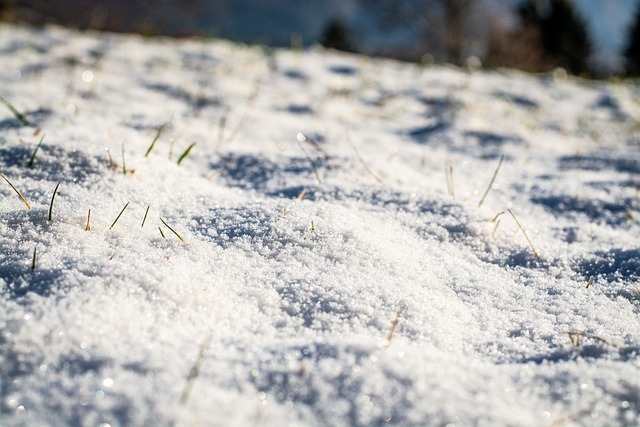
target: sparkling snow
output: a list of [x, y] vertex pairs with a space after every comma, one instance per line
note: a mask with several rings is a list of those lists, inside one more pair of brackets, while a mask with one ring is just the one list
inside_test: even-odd
[[[561, 74], [534, 76], [506, 70], [472, 72], [443, 66], [428, 67], [312, 49], [298, 52], [204, 40], [174, 40], [1, 25], [0, 30], [0, 94], [31, 123], [26, 126], [4, 105], [0, 105], [0, 170], [33, 206], [30, 212], [7, 183], [0, 180], [0, 423], [4, 426], [452, 426], [639, 425], [640, 402], [640, 87], [637, 82], [588, 82]], [[477, 207], [503, 155], [504, 160], [484, 203]], [[538, 259], [508, 209], [517, 217], [538, 255]], [[51, 199], [57, 182], [60, 186], [48, 221]], [[144, 157], [161, 126], [161, 132], [148, 157]], [[44, 134], [31, 168], [28, 162]]]

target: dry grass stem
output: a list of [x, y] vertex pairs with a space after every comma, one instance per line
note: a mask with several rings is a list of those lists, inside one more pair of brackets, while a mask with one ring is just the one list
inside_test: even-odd
[[504, 159], [504, 155], [502, 155], [492, 177], [486, 190], [478, 204], [478, 208], [482, 205], [486, 197], [490, 191], [493, 185]]
[[382, 179], [373, 172], [373, 171], [360, 155], [360, 154], [356, 147], [353, 143], [348, 132], [346, 137], [347, 141], [351, 147], [356, 157], [360, 162], [364, 169], [378, 184], [383, 185], [384, 183]]
[[536, 259], [540, 260], [540, 258], [533, 244], [526, 233], [525, 229], [522, 226], [518, 220], [513, 212], [509, 209], [508, 210], [508, 211], [518, 226], [518, 227], [522, 232], [525, 238], [529, 244], [536, 258]]
[[588, 289], [593, 282], [594, 278], [595, 277], [591, 276], [590, 277], [585, 287], [586, 288]]
[[27, 201], [14, 185], [10, 182], [6, 176], [1, 173], [0, 172], [0, 177], [2, 177], [11, 187], [16, 193], [25, 205], [29, 211], [31, 208], [28, 202]]
[[87, 220], [85, 228], [85, 231], [89, 231], [91, 230], [90, 226], [91, 210], [90, 208], [88, 211]]
[[445, 177], [447, 186], [447, 190], [448, 194], [451, 199], [455, 199], [454, 181], [453, 178], [453, 166], [449, 163], [447, 162], [445, 166]]
[[318, 142], [301, 133], [298, 133], [296, 137], [299, 143], [300, 142], [305, 142], [307, 143], [313, 148], [321, 154], [327, 162], [328, 163], [329, 163], [330, 157], [328, 153], [322, 148]]
[[610, 346], [617, 348], [618, 346], [614, 344], [603, 338], [594, 335], [580, 332], [568, 331], [564, 333], [568, 335], [571, 342], [574, 347], [579, 347], [581, 344], [581, 338], [592, 339], [603, 343]]
[[394, 320], [387, 334], [384, 344], [384, 348], [388, 348], [393, 338], [395, 333], [401, 317], [406, 307], [404, 303], [402, 304], [401, 304], [397, 312]]

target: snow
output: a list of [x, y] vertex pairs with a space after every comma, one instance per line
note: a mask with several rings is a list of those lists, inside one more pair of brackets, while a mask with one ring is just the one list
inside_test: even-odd
[[[0, 424], [8, 426], [218, 426], [629, 425], [640, 424], [640, 247], [640, 87], [637, 82], [588, 82], [557, 73], [537, 76], [504, 70], [474, 72], [442, 66], [426, 67], [315, 49], [299, 52], [205, 40], [182, 40], [77, 32], [54, 27], [34, 29], [0, 25], [0, 95], [25, 115], [31, 125], [23, 126], [7, 107], [0, 107], [0, 170], [33, 206], [29, 211], [6, 182], [0, 182]], [[485, 201], [478, 205], [502, 157], [503, 161]], [[57, 182], [60, 186], [48, 221], [51, 199]], [[194, 141], [195, 145], [179, 166], [177, 160]], [[144, 157], [161, 125], [160, 135], [149, 155]], [[27, 164], [44, 134], [32, 167]]]

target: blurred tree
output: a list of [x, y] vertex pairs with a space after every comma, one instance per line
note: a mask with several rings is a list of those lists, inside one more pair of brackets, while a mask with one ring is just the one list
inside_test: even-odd
[[355, 51], [349, 40], [347, 25], [341, 19], [333, 19], [328, 24], [322, 35], [320, 42], [324, 47], [347, 51]]
[[585, 23], [575, 10], [572, 3], [568, 0], [526, 0], [520, 7], [519, 13], [525, 28], [530, 26], [537, 27], [540, 33], [540, 40], [545, 56], [543, 67], [562, 67], [574, 74], [582, 74], [588, 72], [588, 61], [592, 51], [592, 46]]
[[626, 61], [627, 71], [628, 74], [634, 76], [640, 76], [640, 3], [639, 3], [634, 22], [631, 28], [629, 35], [628, 43], [624, 53]]
[[476, 0], [440, 0], [444, 16], [445, 32], [445, 45], [447, 61], [459, 65], [464, 63], [470, 35], [468, 29], [470, 24], [469, 20], [472, 15], [472, 7]]

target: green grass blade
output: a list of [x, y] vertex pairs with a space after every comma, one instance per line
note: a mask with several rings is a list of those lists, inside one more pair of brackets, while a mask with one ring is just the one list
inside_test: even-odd
[[478, 205], [478, 208], [482, 205], [485, 199], [492, 187], [500, 168], [502, 164], [504, 159], [504, 155], [502, 155], [496, 168], [489, 184]]
[[28, 167], [32, 167], [35, 160], [36, 155], [38, 151], [41, 146], [46, 135], [47, 134], [43, 134], [40, 140], [32, 154], [32, 155], [28, 164]]
[[141, 226], [141, 228], [143, 228], [145, 224], [149, 210], [150, 210], [150, 205], [148, 205], [148, 206], [145, 213]]
[[159, 226], [158, 228], [162, 237], [166, 239], [166, 237], [161, 228]]
[[166, 125], [163, 125], [158, 128], [155, 136], [151, 144], [145, 154], [144, 157], [147, 157], [150, 153], [154, 147], [156, 142], [161, 134], [165, 126]]
[[48, 217], [48, 221], [51, 222], [52, 220], [52, 212], [55, 198], [59, 188], [61, 182], [58, 182], [58, 183], [55, 188], [52, 196], [50, 205]]
[[183, 242], [184, 242], [184, 240], [180, 234], [179, 234], [171, 227], [161, 218], [160, 217], [161, 222], [171, 231]]
[[109, 229], [110, 230], [113, 228], [120, 218], [128, 206], [130, 202], [127, 202], [117, 217], [112, 224]]
[[189, 146], [183, 153], [179, 158], [177, 161], [177, 164], [180, 165], [182, 161], [186, 158], [189, 153], [196, 144], [196, 142], [194, 142], [189, 145]]
[[0, 172], [0, 177], [2, 177], [11, 187], [16, 193], [25, 205], [29, 211], [31, 208], [28, 202], [27, 201], [15, 186], [10, 182], [6, 176], [1, 173]]
[[37, 247], [34, 247], [33, 255], [32, 260], [32, 271], [35, 270], [36, 266], [36, 259]]
[[22, 124], [22, 125], [26, 126], [30, 126], [31, 124], [27, 119], [25, 115], [18, 111], [10, 102], [5, 99], [1, 97], [0, 98], [0, 102], [1, 102], [6, 106], [9, 108], [9, 109]]

